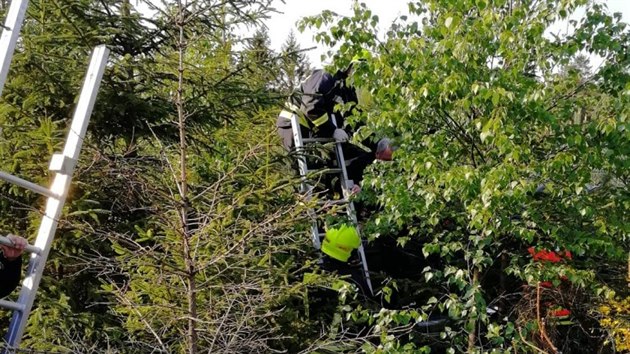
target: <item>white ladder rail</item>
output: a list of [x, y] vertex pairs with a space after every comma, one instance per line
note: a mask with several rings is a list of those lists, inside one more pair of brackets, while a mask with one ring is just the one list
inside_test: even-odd
[[0, 96], [4, 87], [12, 59], [24, 18], [28, 4], [28, 0], [12, 0], [4, 22], [4, 28], [0, 37]]
[[6, 352], [19, 346], [36, 294], [42, 275], [45, 263], [47, 259], [72, 179], [72, 174], [79, 156], [89, 121], [107, 62], [109, 51], [106, 46], [102, 45], [96, 47], [93, 51], [88, 69], [73, 118], [64, 149], [62, 154], [54, 154], [51, 160], [50, 170], [56, 173], [50, 189], [53, 196], [49, 196], [34, 246], [42, 252], [31, 254], [26, 276], [23, 281], [18, 300], [13, 307], [14, 311], [7, 335], [5, 339], [9, 348]]
[[[304, 147], [303, 138], [301, 134], [301, 130], [297, 115], [292, 113], [290, 120], [291, 122], [296, 154], [297, 155], [299, 171], [302, 179], [300, 184], [301, 188], [301, 192], [305, 193], [308, 201], [312, 198], [313, 186], [309, 185], [306, 178], [309, 172], [306, 159]], [[309, 215], [312, 219], [311, 230], [313, 246], [319, 250], [321, 247], [321, 242], [319, 237], [319, 233], [316, 216], [313, 211], [309, 207]]]

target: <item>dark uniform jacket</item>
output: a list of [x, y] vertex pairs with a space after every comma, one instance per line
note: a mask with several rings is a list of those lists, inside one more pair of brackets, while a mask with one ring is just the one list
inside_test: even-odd
[[0, 251], [0, 298], [4, 297], [11, 293], [18, 285], [21, 277], [21, 271], [22, 261], [21, 256], [12, 261], [7, 260]]
[[[320, 69], [317, 69], [303, 82], [300, 85], [291, 96], [288, 103], [294, 111], [298, 111], [305, 117], [308, 127], [303, 127], [303, 135], [310, 133], [315, 137], [327, 138], [332, 137], [335, 129], [344, 127], [345, 117], [351, 114], [351, 110], [342, 114], [339, 113], [335, 114], [335, 123], [331, 118], [331, 114], [335, 113], [334, 107], [340, 103], [357, 103], [357, 96], [354, 87], [349, 86], [346, 82], [347, 76], [347, 71], [338, 71], [334, 76]], [[291, 129], [291, 124], [289, 119], [281, 114], [277, 120], [276, 125], [283, 140], [287, 140], [284, 147], [288, 145], [292, 146], [291, 140], [292, 136], [290, 131], [281, 131]], [[323, 122], [316, 123], [323, 115], [327, 115], [328, 119]]]
[[375, 161], [375, 153], [371, 151], [369, 152], [365, 152], [357, 157], [351, 161], [347, 167], [347, 171], [348, 179], [352, 180], [355, 185], [360, 185], [364, 175], [365, 169], [371, 164]]

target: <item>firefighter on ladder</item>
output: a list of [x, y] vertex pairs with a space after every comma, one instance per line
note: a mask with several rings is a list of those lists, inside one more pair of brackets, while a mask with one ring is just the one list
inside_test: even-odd
[[[295, 143], [291, 118], [295, 115], [299, 123], [300, 135], [304, 138], [333, 138], [336, 142], [340, 142], [344, 161], [325, 160], [326, 167], [335, 167], [334, 163], [342, 163], [363, 156], [366, 151], [353, 144], [347, 143], [351, 132], [345, 130], [345, 118], [353, 113], [353, 110], [358, 109], [359, 98], [354, 87], [348, 84], [347, 79], [352, 75], [353, 65], [362, 60], [356, 58], [347, 69], [338, 71], [333, 75], [321, 69], [314, 70], [311, 75], [304, 80], [291, 96], [280, 113], [276, 123], [277, 131], [286, 150], [290, 152], [294, 151]], [[343, 223], [341, 226], [327, 229], [321, 247], [323, 254], [323, 269], [330, 271], [334, 271], [341, 275], [349, 275], [351, 280], [356, 284], [362, 294], [369, 296], [372, 291], [360, 259], [358, 263], [354, 260], [361, 257], [352, 257], [354, 251], [360, 248], [361, 241], [357, 228]], [[334, 192], [339, 186], [333, 184], [333, 180], [327, 180], [325, 175], [322, 181], [326, 190]], [[344, 111], [336, 110], [339, 104], [344, 105]]]
[[[347, 79], [351, 75], [355, 61], [347, 69], [337, 71], [333, 76], [321, 69], [314, 70], [300, 85], [285, 104], [277, 119], [276, 128], [285, 149], [289, 152], [293, 152], [295, 143], [291, 121], [293, 114], [297, 117], [302, 138], [331, 138], [340, 143], [346, 161], [362, 156], [367, 152], [358, 146], [348, 142], [352, 131], [345, 127], [345, 119], [359, 108], [359, 100], [355, 88], [348, 84]], [[337, 161], [332, 158], [321, 158], [316, 156], [320, 155], [318, 148], [311, 146], [300, 153], [310, 155], [310, 163], [315, 169], [326, 168], [336, 168]], [[326, 175], [320, 177], [319, 185], [324, 187], [320, 190], [332, 195], [340, 192], [341, 186], [334, 176]], [[338, 104], [346, 104], [349, 109], [342, 111], [337, 110]], [[365, 141], [361, 143], [368, 145]]]
[[[277, 130], [282, 140], [284, 146], [288, 151], [292, 150], [294, 145], [292, 129], [290, 119], [293, 114], [298, 115], [302, 136], [306, 138], [332, 138], [340, 142], [346, 142], [349, 138], [348, 132], [344, 130], [345, 118], [350, 114], [357, 104], [358, 100], [355, 88], [347, 84], [346, 80], [351, 72], [353, 63], [345, 70], [340, 70], [333, 75], [321, 69], [314, 70], [300, 85], [291, 96], [280, 113], [276, 123]], [[338, 112], [334, 110], [337, 104], [350, 104], [353, 106], [346, 112]]]

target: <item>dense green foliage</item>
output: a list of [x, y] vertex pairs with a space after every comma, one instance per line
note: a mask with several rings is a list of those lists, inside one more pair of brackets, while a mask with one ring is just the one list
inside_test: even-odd
[[[596, 329], [598, 315], [592, 308], [612, 288], [627, 292], [625, 273], [629, 245], [628, 212], [628, 130], [630, 61], [627, 54], [630, 32], [618, 14], [608, 15], [603, 6], [585, 1], [457, 1], [433, 0], [409, 3], [409, 16], [403, 16], [381, 39], [376, 32], [378, 17], [357, 3], [353, 17], [338, 18], [330, 12], [305, 20], [304, 25], [329, 27], [317, 35], [323, 43], [340, 48], [333, 56], [341, 66], [362, 50], [367, 62], [356, 71], [354, 82], [372, 92], [375, 109], [357, 118], [367, 123], [366, 129], [395, 136], [400, 147], [395, 156], [396, 162], [380, 168], [382, 173], [367, 182], [384, 211], [373, 218], [374, 238], [404, 230], [399, 239], [402, 244], [412, 238], [421, 241], [425, 255], [439, 255], [439, 265], [428, 265], [423, 271], [425, 280], [442, 290], [434, 297], [423, 300], [423, 310], [382, 327], [382, 332], [434, 311], [447, 312], [453, 323], [441, 339], [455, 352], [483, 350], [540, 350], [556, 352], [597, 351], [607, 337]], [[555, 305], [569, 309], [572, 314], [569, 323], [557, 327], [541, 300], [535, 301], [539, 281], [551, 281], [568, 295]], [[545, 35], [545, 30], [557, 20], [567, 20], [579, 5], [586, 6], [586, 16], [579, 21], [571, 20], [576, 30], [567, 36]], [[533, 253], [543, 249], [572, 253], [573, 261], [535, 262], [526, 250], [534, 245]], [[585, 68], [582, 52], [602, 56], [604, 63], [593, 74], [575, 68]], [[499, 316], [488, 317], [486, 306], [498, 304]], [[556, 288], [545, 293], [563, 293]], [[562, 285], [558, 276], [569, 279]]]
[[[269, 0], [163, 2], [145, 19], [129, 0], [32, 0], [0, 105], [0, 169], [46, 186], [49, 180], [48, 159], [62, 144], [92, 46], [105, 42], [112, 50], [111, 64], [107, 69], [70, 194], [23, 343], [24, 348], [54, 352], [196, 353], [303, 352], [582, 352], [613, 351], [619, 321], [606, 316], [620, 312], [628, 291], [625, 270], [629, 250], [628, 117], [630, 110], [630, 30], [602, 6], [582, 0], [431, 0], [409, 3], [409, 14], [400, 17], [384, 34], [377, 33], [378, 17], [357, 3], [350, 18], [327, 12], [302, 23], [320, 29], [317, 38], [329, 47], [336, 66], [343, 69], [357, 54], [367, 60], [356, 65], [352, 81], [370, 95], [371, 103], [349, 120], [362, 125], [356, 135], [391, 136], [399, 148], [392, 163], [373, 163], [358, 198], [379, 208], [361, 226], [376, 247], [392, 239], [407, 256], [420, 262], [385, 257], [374, 278], [381, 301], [364, 301], [346, 288], [338, 296], [322, 289], [332, 284], [327, 276], [314, 276], [318, 256], [310, 244], [304, 207], [296, 198], [291, 168], [274, 132], [275, 117], [288, 93], [308, 73], [309, 65], [292, 33], [279, 54], [272, 50], [261, 21], [273, 10]], [[42, 198], [5, 183], [0, 183], [0, 231], [34, 236], [41, 216]], [[588, 9], [572, 34], [558, 37], [544, 32], [555, 21], [569, 18], [579, 5]], [[448, 318], [448, 324], [427, 337], [413, 324], [434, 317]], [[590, 67], [585, 54], [595, 54], [604, 59], [602, 66]], [[568, 318], [556, 319], [550, 314], [561, 308], [571, 310]], [[252, 28], [251, 39], [235, 34], [241, 28]]]

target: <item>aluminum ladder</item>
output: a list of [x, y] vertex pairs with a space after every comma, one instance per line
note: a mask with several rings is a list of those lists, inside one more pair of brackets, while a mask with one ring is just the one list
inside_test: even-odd
[[[47, 197], [47, 203], [34, 245], [28, 245], [25, 251], [31, 253], [27, 270], [22, 282], [18, 301], [0, 300], [0, 307], [14, 311], [5, 341], [4, 353], [14, 352], [19, 346], [36, 294], [68, 192], [87, 128], [110, 52], [103, 44], [94, 48], [64, 148], [62, 153], [53, 155], [50, 161], [49, 170], [55, 174], [50, 188], [46, 188], [7, 173], [0, 171], [0, 180], [14, 184]], [[4, 27], [0, 40], [0, 95], [5, 84], [11, 61], [28, 4], [28, 0], [13, 0], [7, 13]], [[9, 245], [12, 241], [0, 236], [0, 243]]]
[[[341, 205], [345, 207], [345, 211], [351, 222], [356, 228], [361, 239], [361, 243], [358, 249], [359, 260], [363, 275], [371, 296], [374, 294], [367, 263], [364, 248], [364, 241], [357, 220], [354, 204], [350, 198], [353, 184], [348, 178], [345, 159], [342, 147], [342, 142], [338, 142], [331, 138], [303, 138], [297, 114], [292, 112], [290, 119], [292, 128], [295, 149], [301, 180], [301, 192], [305, 194], [306, 198], [310, 200], [313, 196], [313, 186], [309, 184], [308, 179], [309, 173], [316, 171], [309, 169], [307, 164], [306, 151], [305, 147], [309, 144], [326, 143], [334, 143], [334, 153], [337, 163], [337, 168], [330, 169], [326, 172], [335, 173], [339, 175], [343, 198], [338, 200], [325, 200], [321, 202], [325, 205]], [[322, 239], [325, 237], [325, 233], [320, 233], [316, 214], [313, 209], [309, 209], [308, 213], [311, 218], [311, 225], [312, 241], [315, 248], [319, 250], [321, 246]], [[333, 122], [335, 122], [334, 115], [332, 115]]]

